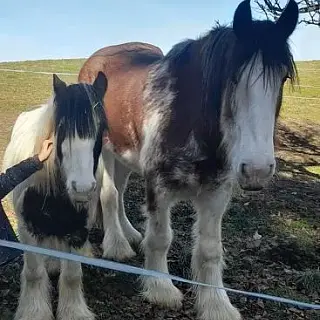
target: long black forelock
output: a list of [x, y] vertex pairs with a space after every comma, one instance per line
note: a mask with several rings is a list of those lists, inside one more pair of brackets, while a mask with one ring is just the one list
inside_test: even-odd
[[[287, 76], [293, 85], [296, 79], [297, 71], [289, 46], [287, 42], [276, 37], [273, 31], [274, 22], [267, 21], [253, 21], [253, 29], [249, 31], [245, 42], [237, 40], [232, 27], [217, 25], [203, 38], [202, 55], [203, 89], [203, 99], [202, 103], [204, 108], [213, 107], [216, 111], [220, 110], [226, 89], [234, 88], [241, 77], [248, 64], [253, 61], [249, 75], [253, 70], [257, 58], [261, 53], [263, 68], [261, 75], [264, 79], [265, 88], [270, 84], [274, 83], [283, 72], [284, 67], [287, 71]], [[229, 99], [233, 95], [227, 94], [225, 98]]]
[[55, 97], [54, 127], [55, 135], [59, 137], [59, 140], [75, 138], [76, 132], [81, 139], [90, 138], [96, 139], [97, 135], [102, 131], [106, 129], [107, 125], [103, 104], [98, 97], [92, 85], [80, 83], [67, 86], [64, 92]]

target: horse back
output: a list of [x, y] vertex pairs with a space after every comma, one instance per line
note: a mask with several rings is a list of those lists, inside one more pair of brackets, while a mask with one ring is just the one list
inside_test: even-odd
[[106, 140], [107, 142], [116, 153], [123, 154], [129, 151], [139, 152], [141, 146], [143, 111], [143, 90], [151, 65], [163, 58], [163, 53], [158, 47], [145, 43], [134, 42], [102, 48], [89, 57], [81, 69], [78, 78], [79, 82], [87, 82], [92, 83], [96, 77], [99, 71], [104, 72], [108, 79], [108, 88], [104, 100], [109, 129]]

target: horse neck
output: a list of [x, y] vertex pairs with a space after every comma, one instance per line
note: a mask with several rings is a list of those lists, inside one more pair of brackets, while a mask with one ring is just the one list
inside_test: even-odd
[[192, 43], [185, 54], [184, 59], [178, 59], [176, 63], [169, 64], [169, 72], [174, 79], [174, 85], [175, 97], [171, 105], [171, 111], [174, 116], [169, 123], [167, 130], [167, 137], [170, 137], [170, 143], [176, 146], [182, 146], [190, 139], [190, 135], [197, 140], [198, 143], [206, 145], [210, 148], [215, 147], [219, 144], [220, 138], [218, 114], [218, 110], [215, 110], [215, 106], [211, 105], [210, 96], [204, 86], [204, 79], [202, 67], [202, 48], [204, 40], [202, 39]]

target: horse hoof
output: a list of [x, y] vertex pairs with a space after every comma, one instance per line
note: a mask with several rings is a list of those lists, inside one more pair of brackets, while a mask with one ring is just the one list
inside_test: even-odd
[[202, 307], [202, 311], [198, 309], [198, 319], [201, 320], [240, 320], [242, 319], [241, 315], [237, 309], [231, 305], [232, 306], [228, 306], [221, 304], [221, 306], [217, 307], [216, 308], [211, 305], [210, 305], [206, 308]]
[[57, 320], [95, 320], [95, 316], [87, 307], [83, 308], [81, 306], [77, 308], [70, 308], [58, 311], [57, 318]]
[[145, 299], [151, 303], [159, 305], [167, 308], [176, 309], [180, 309], [182, 306], [183, 295], [180, 290], [173, 285], [171, 280], [163, 279], [150, 278], [142, 279], [143, 285], [143, 290], [142, 295]]
[[54, 318], [53, 314], [50, 312], [46, 313], [40, 310], [39, 311], [39, 312], [32, 313], [27, 311], [23, 314], [20, 313], [22, 312], [18, 312], [15, 316], [14, 320], [53, 320]]
[[107, 259], [111, 259], [117, 261], [121, 261], [128, 260], [136, 256], [136, 254], [125, 237], [113, 236], [106, 235], [103, 241], [102, 247], [103, 249], [103, 258]]

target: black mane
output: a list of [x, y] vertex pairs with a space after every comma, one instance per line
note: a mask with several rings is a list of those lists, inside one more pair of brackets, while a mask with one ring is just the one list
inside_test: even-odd
[[287, 71], [287, 76], [293, 84], [296, 78], [296, 67], [287, 41], [277, 36], [273, 31], [275, 23], [270, 21], [253, 21], [252, 29], [248, 30], [246, 39], [239, 40], [236, 36], [233, 28], [219, 25], [215, 27], [202, 39], [197, 40], [203, 42], [202, 49], [203, 92], [211, 94], [204, 99], [203, 103], [208, 104], [208, 103], [216, 109], [220, 109], [222, 96], [224, 92], [228, 87], [236, 85], [244, 70], [252, 60], [255, 61], [260, 53], [262, 57], [263, 71], [261, 75], [264, 78], [266, 87], [269, 81], [274, 81], [281, 73], [284, 67]]
[[74, 138], [77, 132], [80, 139], [90, 138], [95, 139], [95, 143], [93, 152], [94, 162], [94, 173], [97, 171], [98, 161], [102, 147], [102, 139], [103, 133], [107, 128], [107, 121], [103, 103], [92, 85], [80, 83], [67, 86], [56, 95], [54, 102], [55, 106], [54, 121], [54, 132], [57, 137], [57, 155], [61, 162], [62, 158], [61, 143], [67, 138], [69, 139]]
[[64, 91], [55, 96], [54, 102], [56, 107], [54, 117], [54, 132], [63, 140], [68, 137], [71, 138], [77, 133], [81, 139], [87, 138], [96, 138], [97, 134], [107, 128], [107, 122], [103, 105], [95, 91], [92, 85], [80, 83], [76, 84], [72, 84], [66, 87]]
[[193, 56], [194, 51], [198, 51], [201, 57], [202, 83], [202, 102], [205, 109], [209, 108], [219, 110], [221, 107], [222, 97], [227, 87], [236, 85], [246, 66], [261, 53], [263, 65], [263, 73], [260, 75], [264, 77], [266, 86], [268, 85], [268, 81], [273, 81], [285, 67], [287, 71], [287, 77], [293, 85], [297, 77], [297, 69], [288, 42], [275, 34], [273, 34], [275, 23], [267, 20], [265, 21], [253, 21], [253, 28], [248, 31], [245, 41], [238, 39], [232, 27], [228, 26], [223, 26], [218, 23], [215, 27], [204, 36], [196, 40], [186, 40], [177, 44], [169, 51], [163, 60], [169, 62], [170, 68], [174, 76], [178, 76], [180, 70], [197, 58]]
[[[173, 120], [169, 124], [166, 130], [166, 142], [163, 146], [163, 152], [184, 146], [192, 131], [201, 150], [201, 154], [205, 156], [207, 160], [201, 160], [200, 167], [207, 166], [217, 171], [223, 170], [226, 164], [225, 152], [222, 143], [222, 135], [220, 123], [222, 109], [225, 105], [232, 120], [232, 112], [230, 108], [233, 102], [233, 92], [247, 65], [253, 60], [252, 68], [258, 57], [262, 57], [263, 70], [261, 75], [264, 79], [265, 87], [274, 82], [279, 76], [283, 77], [283, 83], [288, 77], [293, 84], [297, 73], [296, 68], [287, 38], [281, 34], [282, 29], [275, 29], [276, 22], [267, 21], [253, 21], [248, 29], [241, 27], [242, 36], [236, 33], [234, 27], [218, 24], [205, 35], [195, 40], [185, 40], [175, 45], [160, 62], [168, 64], [170, 77], [172, 81], [172, 91], [176, 93], [172, 104]], [[279, 99], [276, 116], [278, 116], [280, 109], [282, 93], [279, 92]], [[200, 156], [193, 158], [193, 163], [197, 163]], [[183, 122], [179, 122], [174, 119], [183, 119]], [[288, 74], [283, 73], [284, 67]], [[159, 78], [159, 85], [161, 85], [161, 78]]]

